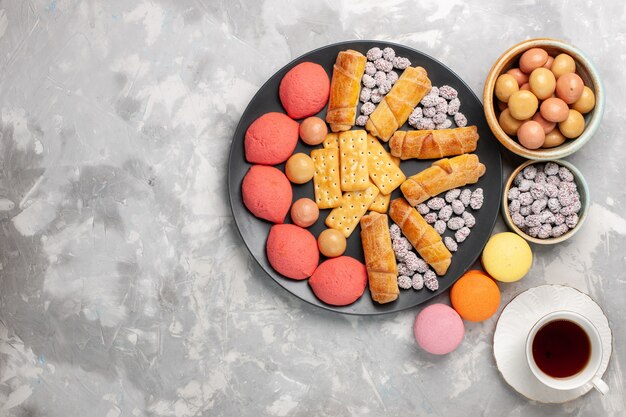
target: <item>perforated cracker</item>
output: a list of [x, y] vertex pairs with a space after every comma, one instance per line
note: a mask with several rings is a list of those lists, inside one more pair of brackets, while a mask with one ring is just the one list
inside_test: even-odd
[[388, 208], [390, 203], [391, 194], [386, 195], [379, 193], [374, 200], [370, 206], [368, 210], [377, 212], [383, 214], [387, 213]]
[[338, 230], [343, 233], [347, 239], [359, 223], [360, 219], [367, 211], [376, 197], [379, 193], [378, 188], [372, 183], [368, 181], [368, 189], [361, 191], [353, 191], [344, 193], [339, 207], [333, 209], [326, 218], [325, 223], [328, 227]]
[[406, 177], [396, 163], [394, 163], [393, 157], [387, 152], [379, 141], [374, 136], [367, 134], [368, 145], [367, 152], [368, 170], [370, 178], [379, 189], [382, 194], [388, 195], [405, 181]]
[[[387, 213], [388, 209], [390, 203], [391, 193], [387, 194], [379, 193], [374, 200], [370, 206], [368, 210], [377, 212], [383, 214]], [[392, 156], [390, 156], [391, 160], [395, 165], [399, 166], [400, 162], [400, 158]], [[371, 178], [371, 170], [370, 172], [370, 180]], [[369, 146], [368, 149], [369, 152]]]
[[367, 189], [369, 185], [367, 157], [367, 133], [363, 130], [352, 130], [339, 133], [339, 140], [340, 167], [341, 187], [342, 191], [361, 191]]
[[328, 133], [326, 136], [325, 140], [323, 142], [323, 147], [326, 148], [338, 148], [338, 141], [339, 133]]
[[316, 149], [311, 151], [311, 155], [314, 165], [314, 187], [315, 201], [320, 209], [334, 208], [339, 206], [341, 202], [342, 196], [340, 185], [338, 148], [330, 148], [328, 149]]

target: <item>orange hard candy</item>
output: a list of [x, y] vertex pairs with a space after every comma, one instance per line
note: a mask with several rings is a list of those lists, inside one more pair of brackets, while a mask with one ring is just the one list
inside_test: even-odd
[[500, 304], [500, 291], [496, 282], [483, 272], [476, 270], [470, 270], [463, 275], [453, 286], [450, 293], [451, 302], [453, 307], [463, 319], [470, 321], [477, 322], [483, 321], [489, 318], [497, 311]]

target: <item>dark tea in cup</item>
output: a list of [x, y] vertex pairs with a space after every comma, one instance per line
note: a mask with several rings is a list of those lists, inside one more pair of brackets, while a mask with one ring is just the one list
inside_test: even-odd
[[544, 324], [537, 332], [532, 343], [532, 355], [537, 366], [546, 374], [554, 378], [566, 378], [575, 375], [584, 369], [587, 365], [591, 356], [591, 340], [583, 328], [570, 320], [558, 319]]
[[545, 315], [534, 324], [527, 335], [525, 349], [528, 366], [533, 375], [542, 383], [548, 387], [559, 390], [569, 390], [582, 388], [591, 383], [600, 393], [605, 394], [609, 391], [609, 387], [601, 378], [598, 372], [603, 362], [603, 340], [596, 326], [587, 318], [576, 312], [563, 310], [559, 310]]

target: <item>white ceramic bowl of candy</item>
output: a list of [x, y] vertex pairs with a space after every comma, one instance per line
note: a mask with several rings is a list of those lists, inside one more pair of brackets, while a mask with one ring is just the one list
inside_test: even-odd
[[563, 242], [572, 236], [580, 229], [586, 218], [590, 201], [588, 186], [580, 171], [569, 162], [560, 160], [552, 161], [528, 161], [513, 171], [506, 184], [502, 204], [503, 217], [509, 228], [530, 242], [541, 244], [553, 244]]

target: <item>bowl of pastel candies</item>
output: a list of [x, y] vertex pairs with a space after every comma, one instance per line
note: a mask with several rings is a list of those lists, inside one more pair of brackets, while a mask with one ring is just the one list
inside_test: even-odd
[[587, 216], [590, 198], [588, 186], [581, 172], [569, 162], [560, 160], [553, 161], [527, 161], [514, 170], [506, 183], [502, 200], [502, 212], [504, 220], [513, 231], [528, 241], [533, 243], [545, 245], [559, 243], [573, 236], [581, 227]]

